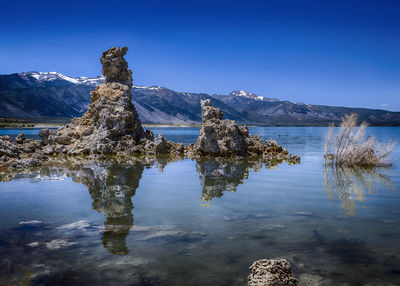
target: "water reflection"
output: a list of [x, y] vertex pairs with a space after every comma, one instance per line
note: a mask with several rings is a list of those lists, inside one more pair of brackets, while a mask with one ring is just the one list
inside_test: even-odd
[[[132, 199], [135, 194], [145, 168], [156, 167], [161, 173], [170, 162], [181, 160], [182, 158], [159, 157], [150, 159], [128, 158], [98, 160], [78, 159], [59, 159], [47, 162], [46, 166], [36, 170], [27, 171], [25, 175], [8, 173], [1, 178], [8, 181], [13, 178], [30, 178], [32, 182], [44, 180], [60, 180], [70, 176], [74, 182], [85, 185], [93, 201], [91, 206], [105, 218], [102, 240], [103, 245], [110, 253], [119, 255], [128, 254], [129, 250], [126, 243], [126, 239], [131, 229], [134, 225], [133, 206]], [[198, 159], [196, 163], [196, 168], [202, 188], [201, 201], [203, 206], [208, 206], [211, 199], [223, 197], [224, 191], [235, 192], [239, 184], [243, 184], [251, 171], [258, 171], [265, 165], [267, 169], [273, 167], [281, 162], [266, 163], [261, 159], [255, 159], [251, 160], [245, 159], [235, 161], [224, 159]]]
[[56, 176], [65, 175], [72, 178], [72, 181], [86, 185], [90, 195], [93, 200], [92, 206], [95, 210], [104, 215], [105, 219], [102, 241], [103, 245], [110, 253], [120, 255], [128, 254], [129, 250], [126, 243], [126, 239], [129, 234], [130, 230], [134, 225], [133, 207], [132, 198], [135, 194], [142, 176], [144, 169], [154, 166], [162, 173], [167, 164], [178, 159], [164, 158], [154, 158], [150, 160], [144, 160], [136, 158], [127, 159], [121, 158], [120, 160], [112, 159], [99, 161], [93, 160], [67, 160], [64, 162], [51, 163], [46, 167], [41, 168], [37, 177], [46, 178], [51, 178]]
[[356, 202], [365, 203], [367, 194], [377, 194], [378, 191], [382, 190], [393, 191], [395, 188], [388, 175], [390, 169], [386, 168], [357, 168], [343, 167], [324, 165], [324, 174], [325, 190], [329, 199], [333, 199], [338, 198], [341, 202], [341, 206], [347, 215], [354, 216], [356, 215]]
[[132, 199], [139, 185], [145, 166], [142, 162], [134, 161], [123, 162], [113, 161], [104, 161], [98, 162], [95, 161], [91, 162], [87, 162], [83, 165], [69, 162], [64, 168], [54, 167], [43, 168], [40, 172], [40, 176], [50, 176], [55, 173], [64, 173], [68, 176], [75, 182], [84, 184], [88, 189], [90, 195], [93, 200], [92, 206], [95, 210], [104, 215], [105, 218], [102, 242], [105, 248], [113, 254], [128, 254], [129, 252], [126, 242], [126, 238], [134, 224], [134, 218], [132, 213], [133, 207]]
[[84, 169], [78, 172], [77, 176], [74, 176], [74, 180], [82, 182], [86, 185], [93, 200], [93, 208], [97, 211], [103, 214], [106, 219], [104, 223], [104, 233], [102, 238], [103, 246], [113, 254], [126, 254], [129, 252], [126, 244], [126, 238], [134, 224], [134, 220], [132, 212], [133, 206], [132, 199], [139, 185], [139, 180], [141, 179], [144, 168], [143, 164], [136, 162], [128, 166], [123, 166], [115, 162], [107, 166], [96, 166]]
[[263, 167], [263, 163], [261, 160], [251, 161], [246, 160], [238, 161], [216, 160], [197, 160], [196, 165], [196, 169], [199, 174], [200, 183], [202, 187], [201, 201], [203, 206], [209, 206], [209, 202], [214, 198], [218, 198], [222, 197], [224, 191], [235, 192], [239, 184], [243, 184], [245, 179], [248, 179], [249, 173], [251, 170], [258, 171]]

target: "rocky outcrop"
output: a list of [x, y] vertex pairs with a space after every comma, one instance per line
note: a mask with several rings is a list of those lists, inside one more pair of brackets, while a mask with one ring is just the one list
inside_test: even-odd
[[42, 152], [42, 146], [40, 141], [31, 139], [25, 139], [24, 134], [20, 133], [16, 138], [16, 142], [13, 142], [12, 138], [8, 136], [0, 136], [0, 168], [7, 167], [11, 169], [19, 169], [26, 168], [37, 167], [41, 166], [44, 159], [44, 156]]
[[184, 155], [185, 147], [182, 143], [175, 143], [170, 141], [164, 140], [166, 139], [160, 133], [158, 137], [154, 142], [155, 152], [158, 155]]
[[14, 143], [13, 145], [12, 138], [9, 136], [0, 136], [0, 157], [2, 160], [3, 161], [7, 160], [9, 158], [15, 158], [19, 157], [19, 151], [17, 147]]
[[138, 145], [142, 139], [153, 140], [152, 133], [143, 129], [136, 110], [133, 104], [131, 103], [132, 97], [131, 89], [132, 85], [132, 73], [123, 56], [127, 53], [127, 48], [114, 48], [114, 47], [104, 52], [100, 60], [103, 66], [102, 72], [105, 77], [105, 83], [98, 86], [91, 94], [91, 103], [87, 111], [82, 117], [73, 119], [71, 123], [59, 129], [55, 132], [45, 131], [41, 132], [42, 141], [44, 145], [51, 145], [53, 153], [65, 153], [70, 155], [87, 154], [111, 154], [128, 151], [126, 147]]
[[290, 262], [285, 259], [270, 259], [272, 260], [263, 259], [254, 262], [250, 267], [250, 274], [248, 277], [248, 286], [294, 286], [298, 285], [298, 279], [294, 278], [291, 272], [291, 266]]
[[237, 155], [242, 156], [247, 156], [247, 147], [246, 140], [249, 136], [249, 132], [246, 126], [239, 126], [232, 120], [223, 120], [223, 114], [220, 108], [214, 108], [211, 104], [211, 100], [201, 100], [202, 118], [202, 125], [198, 139], [196, 143], [197, 151], [202, 155], [227, 156]]
[[[135, 108], [132, 102], [132, 73], [123, 57], [128, 52], [126, 48], [112, 48], [104, 52], [100, 60], [103, 66], [102, 72], [105, 77], [105, 82], [97, 87], [91, 94], [91, 103], [86, 113], [81, 117], [73, 119], [71, 123], [56, 130], [42, 129], [39, 134], [42, 140], [25, 139], [24, 133], [19, 134], [14, 143], [8, 136], [0, 138], [0, 168], [22, 168], [40, 165], [43, 160], [52, 155], [78, 155], [93, 154], [97, 155], [114, 154], [157, 153], [153, 141], [153, 135], [151, 131], [144, 131]], [[172, 147], [168, 150], [176, 150]], [[167, 145], [171, 147], [172, 143]]]
[[274, 140], [263, 141], [257, 134], [253, 136], [249, 132], [247, 126], [241, 126], [232, 120], [223, 120], [223, 114], [220, 108], [214, 108], [211, 104], [211, 100], [201, 100], [202, 116], [202, 124], [199, 137], [195, 145], [189, 146], [190, 152], [201, 156], [226, 157], [244, 157], [261, 156], [267, 161], [280, 161], [285, 160], [291, 163], [300, 163], [300, 157], [292, 155], [283, 147], [278, 145], [278, 143]]
[[21, 144], [24, 143], [25, 140], [25, 136], [23, 132], [22, 132], [16, 136], [15, 140], [17, 144]]
[[223, 114], [221, 110], [212, 106], [210, 100], [201, 101], [202, 125], [196, 144], [185, 145], [168, 141], [161, 135], [155, 140], [151, 131], [143, 129], [135, 107], [132, 103], [132, 74], [124, 57], [128, 48], [117, 48], [113, 47], [103, 53], [100, 60], [103, 66], [102, 71], [105, 78], [104, 83], [97, 86], [95, 90], [91, 92], [91, 102], [86, 112], [82, 117], [74, 118], [71, 123], [56, 130], [45, 129], [40, 131], [41, 140], [26, 139], [23, 133], [19, 134], [14, 143], [9, 136], [0, 136], [0, 168], [19, 168], [40, 166], [49, 156], [72, 155], [92, 155], [96, 156], [113, 155], [170, 156], [185, 156], [191, 158], [217, 157], [230, 158], [262, 157], [266, 163], [280, 162], [285, 160], [291, 163], [298, 163], [301, 158], [292, 155], [275, 141], [271, 140], [265, 142], [257, 135], [252, 136], [246, 126], [239, 126], [234, 120], [223, 120]]

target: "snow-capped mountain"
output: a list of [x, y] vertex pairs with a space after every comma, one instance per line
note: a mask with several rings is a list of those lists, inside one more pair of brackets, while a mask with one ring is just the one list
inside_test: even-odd
[[73, 78], [57, 72], [43, 72], [31, 71], [29, 72], [18, 73], [7, 75], [0, 75], [0, 117], [34, 118], [39, 117], [73, 117], [80, 116], [87, 108], [90, 98], [90, 93], [96, 86], [104, 81], [104, 77], [94, 77], [96, 78], [83, 77]]
[[243, 97], [252, 99], [256, 100], [263, 101], [264, 97], [260, 96], [257, 95], [249, 92], [247, 92], [243, 90], [238, 90], [240, 91], [233, 91], [228, 95]]
[[238, 90], [240, 91], [233, 91], [227, 96], [234, 96], [247, 98], [252, 99], [258, 101], [276, 102], [280, 100], [276, 98], [272, 98], [260, 96], [256, 94], [248, 92], [243, 90]]
[[31, 71], [29, 72], [25, 72], [18, 74], [22, 77], [33, 78], [37, 80], [42, 82], [47, 81], [49, 82], [58, 80], [62, 80], [75, 84], [83, 84], [91, 86], [96, 86], [100, 84], [105, 80], [104, 76], [98, 76], [93, 78], [85, 77], [79, 77], [75, 78], [67, 76], [64, 75], [58, 72], [45, 72]]
[[[261, 96], [242, 90], [234, 91], [227, 95], [212, 95], [201, 93], [177, 92], [163, 87], [155, 86], [150, 87], [134, 85], [132, 89], [132, 97], [140, 118], [144, 123], [158, 123], [191, 124], [201, 122], [201, 114], [200, 101], [206, 99], [212, 99], [213, 106], [221, 108], [224, 113], [225, 118], [236, 120], [240, 123], [262, 125], [326, 125], [333, 121], [339, 121], [344, 114], [354, 112], [359, 114], [359, 119], [378, 125], [400, 125], [400, 113], [379, 110], [312, 105], [290, 102]], [[0, 75], [0, 117], [39, 119], [37, 118], [69, 118], [79, 116], [86, 111], [90, 101], [90, 93], [96, 86], [104, 81], [104, 77], [69, 77], [57, 72], [24, 72], [7, 75]]]

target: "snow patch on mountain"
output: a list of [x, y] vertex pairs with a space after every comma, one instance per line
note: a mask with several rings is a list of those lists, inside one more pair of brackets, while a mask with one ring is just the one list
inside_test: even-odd
[[141, 89], [154, 90], [159, 90], [163, 88], [159, 86], [151, 86], [149, 87], [145, 86], [133, 85], [133, 88]]
[[106, 79], [102, 76], [98, 76], [93, 78], [83, 77], [74, 78], [72, 77], [66, 76], [58, 72], [42, 72], [32, 71], [30, 72], [24, 72], [20, 74], [20, 75], [33, 78], [37, 80], [42, 82], [47, 81], [64, 80], [70, 82], [74, 84], [82, 84], [92, 86], [96, 86], [100, 84]]
[[98, 76], [94, 78], [82, 77], [76, 78], [79, 82], [79, 83], [88, 85], [92, 86], [96, 86], [102, 83], [105, 79], [105, 77], [103, 76]]
[[277, 102], [282, 100], [276, 98], [272, 98], [260, 96], [259, 95], [244, 91], [245, 90], [240, 90], [238, 91], [233, 91], [228, 95], [233, 96], [235, 96], [247, 98], [258, 101], [271, 102]]
[[251, 99], [263, 101], [264, 98], [255, 94], [248, 92], [247, 92], [243, 90], [238, 90], [240, 91], [233, 91], [229, 94], [235, 96], [250, 98]]

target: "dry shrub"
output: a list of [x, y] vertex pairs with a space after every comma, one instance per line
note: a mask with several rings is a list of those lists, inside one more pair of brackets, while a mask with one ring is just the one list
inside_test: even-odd
[[363, 122], [360, 126], [357, 126], [357, 114], [351, 114], [349, 115], [345, 115], [337, 132], [332, 124], [325, 139], [324, 156], [325, 160], [330, 164], [341, 166], [389, 166], [393, 164], [390, 159], [390, 155], [394, 148], [395, 144], [391, 142], [384, 144], [378, 142], [374, 136], [366, 136], [367, 123]]

